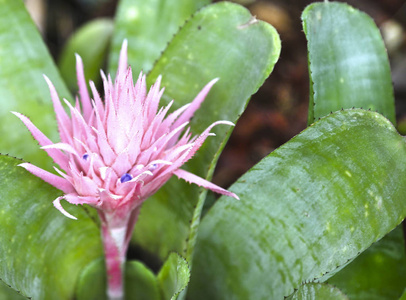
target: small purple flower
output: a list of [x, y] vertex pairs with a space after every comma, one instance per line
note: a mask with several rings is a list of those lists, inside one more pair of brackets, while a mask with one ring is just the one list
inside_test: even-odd
[[120, 179], [121, 183], [123, 183], [129, 181], [133, 178], [130, 174], [126, 173], [123, 175], [122, 175]]

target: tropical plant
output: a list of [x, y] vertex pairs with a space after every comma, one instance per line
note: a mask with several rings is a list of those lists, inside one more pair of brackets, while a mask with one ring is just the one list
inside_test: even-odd
[[[402, 228], [398, 226], [406, 216], [406, 186], [403, 182], [406, 166], [406, 146], [404, 138], [396, 132], [393, 90], [387, 54], [378, 29], [369, 16], [343, 3], [323, 2], [309, 5], [302, 14], [304, 31], [308, 41], [310, 92], [308, 128], [263, 159], [229, 188], [241, 201], [225, 196], [205, 204], [205, 200], [213, 197], [206, 189], [172, 178], [144, 203], [129, 246], [149, 254], [150, 262], [128, 260], [125, 266], [125, 299], [299, 299], [399, 299], [405, 287], [406, 261]], [[49, 77], [61, 97], [74, 100], [64, 81], [72, 88], [74, 82], [74, 52], [83, 57], [86, 79], [98, 80], [96, 70], [102, 68], [105, 56], [109, 61], [108, 72], [115, 75], [122, 41], [128, 40], [128, 62], [136, 76], [143, 70], [149, 87], [162, 75], [161, 86], [166, 87], [160, 105], [166, 105], [174, 98], [172, 111], [191, 101], [207, 82], [219, 78], [190, 122], [191, 132], [200, 133], [216, 120], [226, 120], [236, 123], [251, 97], [269, 76], [282, 50], [279, 36], [272, 26], [256, 19], [242, 6], [227, 2], [210, 4], [208, 0], [120, 0], [115, 20], [97, 20], [86, 25], [73, 36], [62, 55], [59, 73], [21, 0], [1, 0], [0, 13], [0, 155], [0, 277], [0, 296], [7, 299], [106, 299], [106, 274], [97, 210], [89, 206], [63, 205], [77, 220], [68, 219], [53, 207], [52, 201], [61, 196], [61, 192], [17, 165], [28, 162], [50, 172], [54, 163], [39, 147], [19, 119], [9, 112], [16, 111], [26, 116], [53, 142], [59, 141], [50, 92], [42, 75]], [[193, 158], [184, 165], [184, 169], [210, 182], [218, 158], [232, 131], [229, 126], [216, 126], [213, 130], [217, 136], [208, 138]], [[155, 273], [146, 264], [158, 260], [159, 270]]]

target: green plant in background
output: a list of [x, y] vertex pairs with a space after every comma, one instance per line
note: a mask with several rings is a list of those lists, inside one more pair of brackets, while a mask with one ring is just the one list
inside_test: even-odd
[[[127, 261], [125, 283], [126, 299], [284, 299], [371, 299], [399, 299], [405, 287], [406, 263], [402, 230], [398, 226], [406, 216], [406, 143], [394, 127], [394, 104], [388, 59], [378, 29], [368, 16], [343, 3], [325, 2], [309, 5], [303, 13], [303, 22], [308, 44], [311, 86], [308, 128], [265, 158], [228, 189], [241, 197], [239, 202], [222, 196], [203, 216], [202, 211], [207, 192], [201, 188], [172, 179], [144, 204], [131, 243], [154, 255], [161, 261], [161, 269], [156, 275], [140, 261]], [[54, 209], [51, 203], [60, 192], [17, 166], [23, 159], [50, 171], [53, 165], [10, 111], [18, 111], [26, 115], [53, 141], [58, 141], [50, 96], [42, 74], [46, 74], [54, 83], [61, 97], [72, 99], [21, 1], [0, 0], [0, 151], [17, 157], [0, 155], [0, 280], [0, 294], [9, 299], [105, 299], [105, 270], [98, 222], [91, 208], [69, 207], [69, 212], [77, 217], [77, 221], [70, 220]], [[273, 27], [252, 17], [244, 7], [227, 2], [154, 0], [150, 1], [120, 0], [114, 24], [107, 20], [89, 23], [73, 37], [63, 53], [59, 66], [66, 83], [72, 88], [75, 75], [70, 61], [76, 51], [83, 57], [86, 75], [93, 80], [108, 56], [110, 72], [116, 70], [122, 39], [128, 39], [128, 61], [135, 75], [144, 70], [149, 86], [162, 74], [165, 91], [161, 105], [175, 99], [175, 109], [189, 102], [205, 84], [214, 78], [220, 78], [191, 122], [192, 132], [201, 132], [216, 120], [237, 121], [252, 96], [271, 72], [280, 54], [280, 40]], [[215, 134], [184, 167], [189, 171], [210, 181], [217, 160], [231, 132], [228, 128], [218, 127]], [[98, 38], [105, 30], [106, 36]]]

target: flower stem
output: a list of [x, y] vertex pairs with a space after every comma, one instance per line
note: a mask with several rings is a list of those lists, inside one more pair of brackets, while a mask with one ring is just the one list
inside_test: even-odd
[[123, 279], [127, 248], [133, 232], [139, 213], [140, 207], [134, 209], [123, 208], [110, 213], [99, 211], [99, 215], [101, 222], [101, 231], [104, 250], [107, 276], [107, 295], [109, 300], [124, 300], [124, 283]]
[[[120, 300], [124, 299], [123, 276], [123, 268], [125, 261], [125, 251], [123, 251], [124, 243], [124, 239], [120, 239], [120, 229], [110, 229], [108, 223], [102, 222], [102, 236], [105, 255], [106, 268], [107, 274], [107, 295], [110, 300]], [[126, 227], [121, 228], [125, 233]]]

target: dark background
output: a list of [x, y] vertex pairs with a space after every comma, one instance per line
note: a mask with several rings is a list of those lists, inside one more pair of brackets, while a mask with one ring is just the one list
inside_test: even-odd
[[[245, 5], [257, 18], [271, 23], [279, 32], [282, 42], [282, 52], [273, 72], [260, 89], [252, 98], [245, 112], [239, 121], [227, 145], [220, 158], [213, 180], [217, 184], [226, 188], [262, 158], [306, 128], [309, 88], [307, 62], [306, 40], [302, 30], [300, 15], [306, 5], [316, 1], [296, 0], [273, 0], [264, 1], [240, 0], [235, 2]], [[398, 125], [401, 133], [406, 134], [406, 111], [406, 37], [405, 33], [406, 23], [406, 0], [349, 0], [343, 1], [369, 14], [381, 29], [388, 49], [388, 53], [391, 63], [395, 92]], [[65, 42], [74, 31], [89, 20], [100, 17], [114, 17], [118, 0], [25, 0], [26, 4], [39, 20], [39, 26], [52, 54], [56, 61]]]

